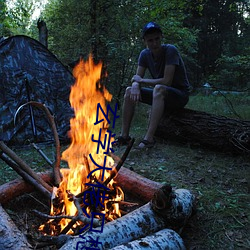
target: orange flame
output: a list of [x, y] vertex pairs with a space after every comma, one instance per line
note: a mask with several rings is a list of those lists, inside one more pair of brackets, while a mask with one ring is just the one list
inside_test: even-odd
[[[71, 171], [63, 171], [62, 168], [63, 180], [58, 188], [62, 191], [65, 208], [64, 214], [73, 216], [76, 214], [77, 210], [73, 202], [69, 201], [68, 200], [66, 191], [69, 190], [72, 194], [76, 195], [80, 193], [85, 189], [84, 184], [90, 181], [87, 176], [91, 170], [96, 169], [96, 165], [90, 160], [89, 154], [91, 154], [96, 163], [102, 166], [104, 159], [104, 149], [100, 146], [98, 155], [96, 152], [97, 144], [91, 140], [93, 134], [95, 139], [98, 139], [100, 129], [102, 129], [101, 137], [101, 141], [103, 141], [109, 124], [102, 114], [99, 114], [99, 120], [104, 119], [104, 121], [95, 125], [96, 120], [97, 106], [98, 102], [104, 110], [106, 106], [106, 101], [111, 102], [112, 96], [105, 88], [100, 85], [100, 80], [102, 67], [102, 63], [95, 65], [91, 55], [86, 62], [80, 60], [79, 64], [74, 68], [73, 73], [76, 80], [74, 85], [72, 86], [70, 96], [70, 102], [73, 109], [74, 109], [75, 115], [70, 121], [70, 125], [71, 129], [69, 133], [72, 141], [70, 146], [62, 154], [62, 159], [68, 162], [68, 165]], [[111, 157], [107, 156], [106, 161], [106, 167], [112, 168], [114, 166], [114, 162]], [[95, 178], [100, 179], [103, 170], [94, 171]], [[62, 220], [61, 230], [68, 224], [68, 220]], [[105, 180], [109, 175], [109, 171], [105, 170]], [[116, 208], [115, 214], [119, 214], [119, 209]], [[118, 199], [123, 199], [123, 192]], [[108, 184], [112, 186], [112, 181]]]

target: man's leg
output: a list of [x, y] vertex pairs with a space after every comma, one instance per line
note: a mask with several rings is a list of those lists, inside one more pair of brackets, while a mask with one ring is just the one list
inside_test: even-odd
[[131, 86], [130, 88], [129, 86], [126, 90], [124, 97], [122, 116], [122, 127], [121, 136], [126, 139], [127, 138], [129, 137], [129, 133], [132, 120], [134, 115], [135, 107], [135, 102], [131, 100], [130, 95]]
[[[165, 102], [165, 98], [167, 90], [166, 90], [165, 86], [160, 85], [156, 85], [154, 88], [153, 95], [153, 99], [151, 113], [150, 120], [149, 124], [148, 129], [144, 138], [144, 140], [146, 140], [151, 143], [155, 142], [154, 141], [154, 135], [159, 123], [162, 116], [164, 112]], [[143, 148], [145, 146], [144, 143], [140, 143], [139, 146]]]

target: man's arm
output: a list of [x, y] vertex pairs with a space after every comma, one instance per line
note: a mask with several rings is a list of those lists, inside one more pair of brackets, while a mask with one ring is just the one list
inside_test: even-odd
[[151, 79], [143, 78], [143, 77], [145, 73], [145, 68], [138, 66], [137, 73], [132, 79], [133, 82], [137, 82], [137, 84], [142, 84], [146, 86], [154, 86], [157, 84], [162, 84], [167, 86], [171, 86], [172, 84], [173, 79], [176, 65], [166, 65], [164, 71], [164, 77], [162, 78], [155, 79]]
[[136, 71], [136, 75], [132, 77], [132, 83], [130, 97], [132, 100], [136, 102], [140, 100], [140, 83], [135, 79], [139, 78], [137, 79], [143, 79], [143, 78], [145, 74], [146, 68], [139, 66], [138, 66]]

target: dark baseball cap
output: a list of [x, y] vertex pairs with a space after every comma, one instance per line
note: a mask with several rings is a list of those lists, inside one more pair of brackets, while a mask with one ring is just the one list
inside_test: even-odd
[[162, 33], [161, 27], [159, 25], [154, 22], [150, 22], [148, 23], [143, 27], [142, 34], [143, 39], [144, 37], [148, 31], [157, 30], [161, 32]]

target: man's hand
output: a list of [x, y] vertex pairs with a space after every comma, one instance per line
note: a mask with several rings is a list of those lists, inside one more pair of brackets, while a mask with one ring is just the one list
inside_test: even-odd
[[132, 84], [134, 82], [138, 82], [138, 83], [142, 82], [142, 77], [138, 75], [134, 75], [131, 80]]
[[133, 82], [131, 89], [130, 98], [132, 100], [135, 102], [138, 102], [139, 101], [141, 96], [140, 95], [140, 87], [138, 82]]

